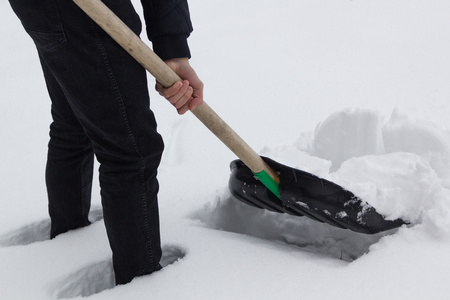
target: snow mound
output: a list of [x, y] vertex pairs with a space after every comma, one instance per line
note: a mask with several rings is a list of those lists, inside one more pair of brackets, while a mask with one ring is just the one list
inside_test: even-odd
[[332, 163], [331, 171], [336, 171], [341, 165], [345, 161], [350, 158], [373, 154], [379, 154], [383, 152], [382, 123], [382, 117], [378, 114], [368, 110], [358, 109], [349, 109], [334, 113], [324, 121], [317, 125], [312, 143], [313, 147], [311, 154], [324, 159], [330, 160]]
[[[423, 224], [435, 234], [448, 233], [450, 226], [450, 192], [449, 188], [450, 168], [450, 133], [429, 121], [411, 118], [394, 110], [387, 122], [379, 112], [361, 109], [345, 109], [330, 116], [318, 125], [308, 144], [300, 141], [278, 153], [285, 162], [300, 166], [303, 162], [307, 167], [312, 161], [327, 160], [330, 164], [329, 173], [324, 168], [328, 164], [321, 162], [322, 169], [318, 171], [310, 167], [306, 170], [320, 176], [325, 177], [347, 188], [370, 204], [388, 219], [400, 218], [413, 224]], [[286, 152], [303, 152], [296, 161], [293, 155], [285, 156]]]

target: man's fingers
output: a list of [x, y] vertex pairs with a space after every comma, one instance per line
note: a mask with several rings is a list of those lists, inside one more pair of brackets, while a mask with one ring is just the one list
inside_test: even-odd
[[163, 87], [158, 81], [156, 84], [155, 89], [159, 92], [161, 96], [165, 97], [167, 99], [171, 98], [175, 96], [179, 93], [180, 93], [180, 89], [185, 88], [189, 85], [188, 82], [184, 82], [178, 81], [180, 82], [177, 82], [172, 86], [168, 88]]
[[203, 83], [198, 77], [193, 68], [189, 64], [188, 58], [174, 58], [166, 61], [170, 68], [176, 72], [180, 77], [185, 79], [185, 80], [175, 83], [172, 87], [166, 88], [162, 86], [159, 82], [156, 83], [155, 88], [160, 94], [162, 96], [168, 100], [177, 110], [179, 114], [183, 114], [189, 110], [192, 110], [203, 103]]
[[[202, 89], [198, 90], [194, 90], [193, 88], [187, 80], [176, 82], [172, 87], [165, 88], [157, 81], [154, 88], [159, 92], [159, 94], [168, 100], [177, 110], [180, 115], [185, 113], [190, 110], [192, 110], [203, 103], [202, 95]], [[199, 81], [200, 85], [204, 84], [200, 81]]]
[[166, 97], [169, 102], [177, 108], [179, 108], [185, 104], [189, 99], [192, 95], [192, 88], [187, 84], [183, 84], [183, 85], [178, 91], [178, 92], [170, 97]]
[[178, 109], [182, 107], [191, 99], [193, 91], [191, 87], [187, 87], [186, 92], [185, 90], [184, 94], [180, 95], [177, 94], [177, 97], [180, 96], [176, 101], [171, 102], [175, 107], [176, 108]]
[[181, 115], [185, 114], [188, 110], [189, 112], [189, 100], [185, 105], [180, 108], [177, 109], [178, 114]]

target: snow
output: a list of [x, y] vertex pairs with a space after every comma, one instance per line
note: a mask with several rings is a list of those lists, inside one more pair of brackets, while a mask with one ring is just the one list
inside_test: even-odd
[[417, 0], [278, 0], [189, 0], [195, 30], [190, 39], [192, 62], [205, 84], [206, 101], [258, 152], [281, 163], [316, 174], [348, 188], [390, 219], [401, 217], [411, 223], [398, 229], [374, 235], [366, 235], [336, 228], [307, 219], [255, 209], [233, 200], [227, 189], [230, 162], [235, 156], [190, 114], [181, 117], [152, 90], [152, 103], [166, 147], [159, 173], [162, 238], [166, 254], [174, 251], [181, 259], [153, 275], [139, 278], [124, 286], [113, 287], [110, 251], [102, 219], [98, 183], [93, 191], [92, 225], [48, 240], [49, 226], [44, 179], [44, 171], [50, 119], [50, 104], [33, 43], [25, 33], [6, 1], [0, 2], [1, 60], [0, 80], [2, 96], [0, 126], [0, 186], [0, 299], [53, 299], [85, 297], [93, 299], [447, 299], [450, 292], [447, 276], [450, 265], [450, 94], [450, 22], [448, 18], [450, 2], [442, 0], [421, 1]]

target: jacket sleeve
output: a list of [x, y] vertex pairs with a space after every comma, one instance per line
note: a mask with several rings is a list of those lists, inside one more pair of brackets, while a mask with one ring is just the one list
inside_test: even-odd
[[187, 57], [191, 57], [187, 41], [188, 38], [193, 29], [192, 27], [187, 0], [141, 0], [143, 8], [148, 38], [152, 42], [154, 52], [164, 60], [174, 58]]

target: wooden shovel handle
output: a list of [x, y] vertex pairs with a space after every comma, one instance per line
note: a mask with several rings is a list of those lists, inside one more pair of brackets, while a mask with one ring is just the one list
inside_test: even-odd
[[[119, 44], [146, 69], [165, 87], [169, 87], [182, 79], [163, 61], [125, 24], [104, 4], [99, 0], [72, 0]], [[205, 103], [192, 110], [192, 113], [212, 132], [255, 173], [259, 173], [265, 171], [278, 183], [280, 182], [279, 177], [243, 139], [238, 135]]]

